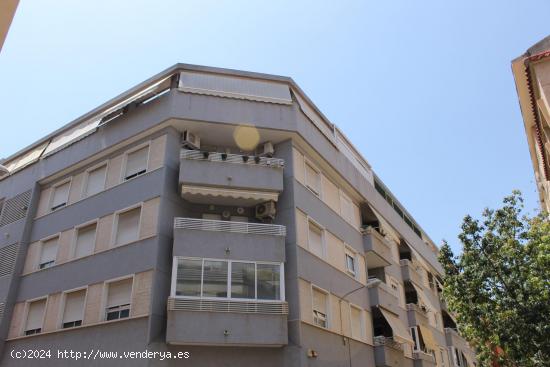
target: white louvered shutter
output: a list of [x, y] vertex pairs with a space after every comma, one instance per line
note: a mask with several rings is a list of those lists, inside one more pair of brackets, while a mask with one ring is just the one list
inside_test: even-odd
[[69, 293], [66, 296], [65, 307], [63, 317], [63, 323], [73, 322], [76, 321], [80, 321], [83, 319], [84, 309], [84, 303], [86, 294], [86, 290], [82, 290]]
[[120, 280], [122, 281], [113, 282], [109, 284], [107, 304], [107, 308], [130, 304], [131, 302], [132, 279], [131, 279]]

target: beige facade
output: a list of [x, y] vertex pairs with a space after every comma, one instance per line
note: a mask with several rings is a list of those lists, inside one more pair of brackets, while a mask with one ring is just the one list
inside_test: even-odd
[[529, 49], [526, 53], [513, 61], [512, 66], [523, 119], [533, 166], [537, 188], [539, 192], [541, 206], [546, 212], [550, 212], [550, 35]]

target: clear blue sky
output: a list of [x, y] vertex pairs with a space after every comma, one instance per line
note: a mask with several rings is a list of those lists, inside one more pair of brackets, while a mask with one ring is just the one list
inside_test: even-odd
[[272, 1], [70, 1], [21, 1], [7, 39], [0, 55], [0, 157], [6, 157], [134, 85], [177, 62], [200, 64], [291, 76], [333, 123], [337, 124], [367, 158], [377, 173], [437, 244], [445, 237], [456, 248], [460, 222], [466, 213], [478, 215], [485, 206], [498, 206], [502, 197], [517, 188], [524, 192], [527, 209], [538, 207], [536, 189], [509, 61], [550, 33], [550, 1], [532, 1]]

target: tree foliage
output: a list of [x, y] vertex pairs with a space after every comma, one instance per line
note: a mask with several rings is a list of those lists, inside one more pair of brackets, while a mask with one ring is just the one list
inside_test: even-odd
[[443, 244], [439, 256], [445, 272], [443, 293], [449, 309], [456, 317], [460, 332], [478, 352], [477, 358], [482, 366], [492, 366], [496, 360], [500, 366], [550, 366], [550, 221], [547, 214], [541, 213], [533, 217], [523, 216], [523, 200], [520, 192], [515, 191], [503, 200], [503, 206], [496, 210], [485, 209], [481, 221], [468, 216], [464, 218], [459, 238], [464, 251], [456, 257], [447, 243]]

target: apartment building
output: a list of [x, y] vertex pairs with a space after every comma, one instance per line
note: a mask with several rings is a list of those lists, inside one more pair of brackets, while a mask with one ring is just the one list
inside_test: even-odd
[[535, 180], [539, 194], [539, 198], [542, 209], [550, 214], [550, 36], [548, 36], [530, 48], [521, 56], [512, 61], [512, 68], [528, 143], [535, 176]]
[[[190, 359], [152, 359], [79, 360], [80, 365], [153, 366], [258, 366], [411, 366], [474, 367], [474, 353], [458, 332], [441, 296], [442, 271], [434, 244], [338, 128], [331, 124], [291, 78], [232, 70], [177, 64], [144, 82], [4, 160], [0, 180], [0, 326], [1, 366], [29, 366], [34, 361], [13, 358], [13, 350], [123, 351], [189, 352]], [[74, 360], [57, 358], [39, 360], [43, 366], [74, 365]]]

